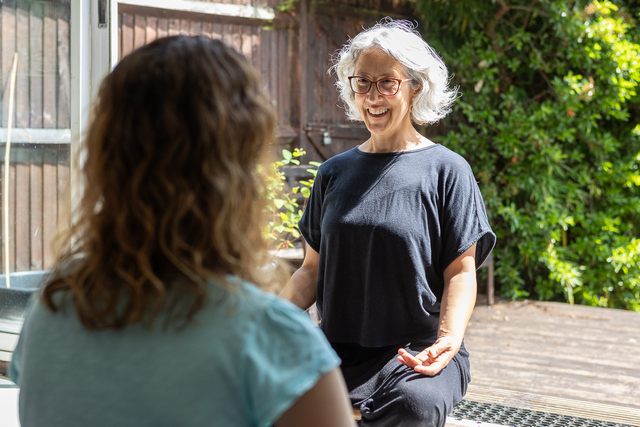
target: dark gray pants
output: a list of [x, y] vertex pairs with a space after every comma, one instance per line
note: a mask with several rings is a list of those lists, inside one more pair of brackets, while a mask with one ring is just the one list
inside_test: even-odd
[[[358, 425], [365, 427], [373, 426], [378, 427], [444, 427], [446, 420], [446, 416], [453, 411], [455, 405], [462, 400], [470, 380], [468, 354], [463, 345], [458, 353], [446, 367], [436, 376], [430, 377], [416, 372], [396, 360], [398, 346], [371, 349], [348, 344], [333, 344], [334, 348], [343, 361], [341, 368], [346, 381], [353, 406], [360, 409], [362, 418]], [[415, 355], [431, 344], [406, 344], [405, 349]]]

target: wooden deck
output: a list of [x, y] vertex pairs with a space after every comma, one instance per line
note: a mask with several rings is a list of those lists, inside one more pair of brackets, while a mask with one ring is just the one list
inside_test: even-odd
[[[640, 427], [640, 313], [618, 310], [531, 301], [510, 302], [498, 299], [492, 307], [486, 306], [486, 296], [481, 295], [468, 327], [465, 342], [471, 354], [472, 380], [465, 400], [498, 404], [518, 408], [604, 421]], [[467, 427], [470, 423], [453, 419], [446, 424], [451, 427]], [[4, 334], [1, 338], [18, 338]], [[6, 369], [6, 361], [0, 367]]]
[[486, 306], [486, 299], [481, 294], [467, 330], [465, 342], [471, 354], [471, 368], [472, 380], [466, 400], [493, 403], [522, 408], [640, 426], [640, 313], [625, 311], [546, 302], [524, 301], [514, 302], [499, 300], [492, 306]]

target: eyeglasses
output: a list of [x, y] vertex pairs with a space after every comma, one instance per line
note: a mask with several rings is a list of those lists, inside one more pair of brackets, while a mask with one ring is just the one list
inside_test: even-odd
[[376, 84], [377, 89], [380, 94], [384, 96], [392, 96], [398, 93], [401, 83], [409, 81], [413, 79], [399, 79], [386, 77], [376, 81], [372, 81], [364, 77], [358, 76], [352, 76], [348, 77], [352, 91], [358, 94], [367, 94], [371, 88], [372, 84]]

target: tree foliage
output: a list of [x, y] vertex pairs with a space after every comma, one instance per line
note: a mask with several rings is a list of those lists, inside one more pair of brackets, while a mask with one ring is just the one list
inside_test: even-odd
[[440, 141], [466, 157], [477, 176], [498, 241], [495, 253], [497, 282], [501, 295], [513, 298], [533, 297], [543, 300], [557, 300], [640, 311], [640, 97], [637, 89], [640, 84], [640, 7], [614, 1], [528, 0], [413, 0], [422, 17], [425, 37], [444, 59], [462, 93], [451, 116], [435, 130], [447, 130]]

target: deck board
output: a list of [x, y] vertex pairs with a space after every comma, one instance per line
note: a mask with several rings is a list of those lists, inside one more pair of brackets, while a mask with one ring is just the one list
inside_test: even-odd
[[472, 386], [485, 387], [562, 398], [621, 406], [640, 410], [640, 313], [611, 309], [571, 305], [559, 303], [527, 301], [512, 302], [500, 300], [489, 308], [480, 299], [467, 329], [465, 344], [471, 355]]

